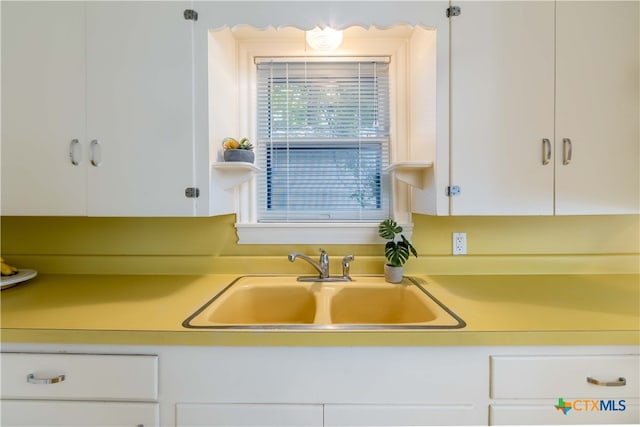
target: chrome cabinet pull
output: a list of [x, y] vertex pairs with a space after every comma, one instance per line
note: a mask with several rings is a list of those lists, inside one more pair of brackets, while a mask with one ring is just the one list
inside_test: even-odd
[[542, 141], [542, 165], [546, 165], [550, 163], [552, 153], [551, 148], [551, 143], [549, 139], [547, 138], [543, 138]]
[[[69, 150], [69, 157], [72, 164], [72, 165], [77, 166], [81, 163], [80, 162], [77, 158], [81, 158], [81, 147], [78, 139], [74, 139], [70, 141]], [[76, 151], [78, 151], [80, 155], [76, 156], [76, 155]]]
[[96, 167], [100, 166], [101, 162], [101, 148], [100, 141], [96, 139], [93, 139], [90, 144], [91, 154], [91, 158], [90, 162], [92, 166]]
[[572, 158], [572, 142], [570, 138], [563, 138], [563, 165], [567, 165], [571, 162]]
[[52, 384], [59, 383], [65, 380], [65, 376], [64, 374], [56, 376], [57, 377], [47, 378], [37, 378], [34, 374], [31, 374], [27, 375], [27, 382], [31, 384]]
[[609, 387], [620, 386], [625, 386], [626, 384], [626, 379], [623, 377], [619, 377], [618, 380], [609, 382], [605, 381], [601, 381], [593, 378], [591, 377], [587, 377], [587, 382], [594, 385], [601, 386]]

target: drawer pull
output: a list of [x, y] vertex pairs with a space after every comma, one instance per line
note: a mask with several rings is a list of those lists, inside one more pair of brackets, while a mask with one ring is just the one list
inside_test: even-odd
[[95, 167], [96, 167], [100, 166], [102, 154], [101, 153], [101, 144], [99, 140], [97, 139], [93, 139], [90, 144], [91, 154], [90, 164]]
[[64, 374], [56, 376], [57, 377], [47, 378], [37, 378], [34, 374], [31, 374], [27, 375], [27, 382], [33, 384], [52, 384], [59, 383], [65, 380], [65, 376]]
[[570, 138], [563, 138], [563, 165], [569, 165], [572, 159], [572, 142]]
[[550, 162], [552, 154], [551, 147], [551, 143], [549, 139], [547, 138], [543, 138], [542, 141], [542, 165], [548, 165]]
[[612, 387], [615, 386], [625, 386], [626, 384], [626, 379], [623, 377], [619, 377], [617, 381], [610, 381], [612, 382], [602, 381], [598, 380], [591, 377], [587, 377], [587, 382], [598, 386]]
[[69, 149], [69, 153], [70, 161], [72, 165], [77, 166], [80, 164], [80, 160], [78, 160], [79, 155], [81, 148], [79, 144], [79, 140], [77, 139], [73, 139], [70, 143]]

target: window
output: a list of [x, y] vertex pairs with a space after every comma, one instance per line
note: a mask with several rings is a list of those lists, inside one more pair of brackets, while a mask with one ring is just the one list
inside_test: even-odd
[[[392, 216], [410, 233], [412, 204], [422, 213], [436, 205], [431, 203], [441, 193], [433, 191], [435, 168], [427, 165], [442, 157], [438, 174], [447, 175], [448, 125], [447, 31], [438, 39], [436, 29], [421, 26], [393, 25], [383, 29], [354, 26], [344, 29], [342, 45], [328, 56], [307, 47], [304, 30], [292, 27], [260, 29], [248, 26], [226, 27], [209, 32], [208, 92], [210, 145], [219, 147], [222, 140], [230, 135], [247, 136], [255, 146], [256, 164], [250, 167], [232, 168], [219, 162], [222, 150], [212, 159], [210, 209], [215, 212], [236, 214], [236, 226], [239, 244], [380, 244], [376, 229], [380, 219]], [[331, 67], [332, 80], [352, 83], [350, 91], [343, 90], [339, 99], [360, 96], [359, 103], [340, 111], [345, 115], [309, 115], [310, 106], [299, 102], [302, 96], [324, 103], [326, 112], [335, 107], [326, 99], [337, 98], [337, 91], [331, 92], [331, 80], [315, 67]], [[319, 175], [331, 177], [321, 182], [315, 178]], [[446, 18], [441, 18], [443, 25], [449, 25]], [[435, 78], [439, 66], [441, 79]], [[305, 84], [305, 77], [314, 84]], [[260, 108], [268, 114], [257, 113]]]
[[291, 58], [257, 58], [257, 152], [259, 165], [264, 172], [258, 176], [258, 221], [265, 222], [379, 221], [389, 216], [389, 192], [385, 169], [389, 163], [390, 128], [389, 99], [389, 58], [316, 58], [312, 60]]

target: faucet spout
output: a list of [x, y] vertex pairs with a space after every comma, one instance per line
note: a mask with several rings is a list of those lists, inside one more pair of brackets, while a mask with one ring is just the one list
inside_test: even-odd
[[314, 267], [319, 274], [319, 279], [325, 279], [329, 277], [329, 258], [326, 252], [322, 249], [320, 249], [321, 253], [319, 262], [314, 261], [309, 257], [303, 254], [299, 253], [292, 253], [288, 255], [289, 262], [294, 262], [298, 258], [299, 258], [307, 262]]

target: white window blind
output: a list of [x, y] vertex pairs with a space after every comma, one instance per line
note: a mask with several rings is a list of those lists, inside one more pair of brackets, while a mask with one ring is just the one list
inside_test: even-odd
[[257, 158], [263, 172], [258, 179], [258, 221], [265, 222], [377, 221], [389, 217], [389, 202], [388, 179], [383, 171], [389, 162], [390, 124], [389, 101], [389, 71], [388, 58], [336, 59], [305, 61], [284, 58], [262, 59], [257, 64]]

